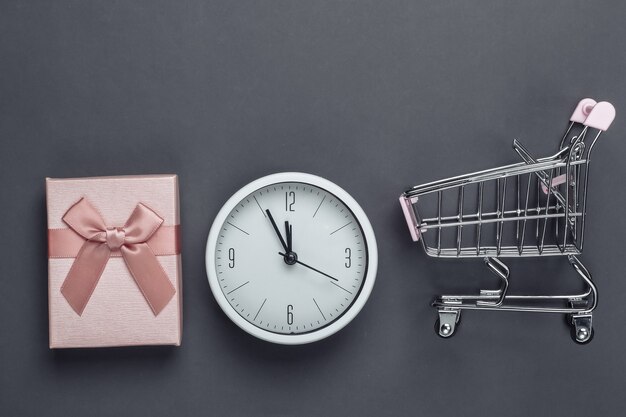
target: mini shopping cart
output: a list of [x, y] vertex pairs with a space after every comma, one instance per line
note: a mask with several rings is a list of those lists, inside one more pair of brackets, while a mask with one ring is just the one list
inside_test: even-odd
[[[462, 310], [493, 310], [559, 313], [566, 315], [574, 341], [581, 344], [588, 343], [593, 338], [592, 313], [597, 304], [597, 290], [589, 272], [578, 258], [583, 251], [590, 154], [601, 133], [607, 130], [615, 116], [615, 110], [611, 103], [582, 99], [571, 116], [569, 127], [561, 140], [558, 152], [550, 157], [535, 159], [518, 140], [513, 140], [513, 147], [523, 162], [415, 186], [405, 191], [399, 199], [413, 240], [420, 241], [427, 256], [442, 258], [483, 258], [487, 268], [499, 279], [500, 287], [496, 290], [482, 290], [477, 295], [441, 295], [432, 303], [439, 310], [435, 330], [439, 336], [447, 338], [453, 335], [458, 326]], [[586, 290], [580, 294], [560, 295], [516, 295], [508, 293], [509, 269], [500, 258], [523, 257], [566, 256], [575, 271], [585, 284]]]

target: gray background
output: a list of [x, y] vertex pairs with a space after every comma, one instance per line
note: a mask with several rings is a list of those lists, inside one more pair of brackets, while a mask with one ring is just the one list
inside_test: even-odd
[[[178, 415], [442, 415], [620, 415], [624, 410], [626, 290], [623, 262], [625, 149], [626, 69], [626, 6], [620, 1], [360, 1], [356, 2], [76, 1], [1, 1], [0, 6], [0, 365], [0, 415], [36, 415]], [[596, 147], [592, 167], [586, 251], [582, 258], [594, 275], [601, 293], [593, 342], [584, 348], [573, 343], [561, 316], [468, 312], [456, 338], [442, 341], [433, 332], [435, 313], [428, 305], [434, 295], [491, 283], [480, 261], [440, 261], [427, 258], [409, 238], [396, 198], [405, 186], [516, 161], [510, 141], [517, 136], [538, 156], [553, 153], [576, 102], [585, 96], [612, 101], [618, 110], [617, 122]], [[311, 172], [331, 179], [350, 192], [368, 213], [379, 241], [380, 268], [374, 291], [364, 310], [347, 328], [329, 339], [308, 346], [288, 347], [268, 344], [246, 335], [225, 317], [211, 295], [204, 271], [205, 240], [214, 217], [229, 195], [256, 177], [287, 170]], [[44, 176], [63, 177], [176, 172], [180, 175], [184, 250], [184, 336], [181, 348], [158, 347], [52, 351], [47, 348], [47, 280]], [[565, 258], [511, 262], [513, 290], [552, 290], [577, 286]]]

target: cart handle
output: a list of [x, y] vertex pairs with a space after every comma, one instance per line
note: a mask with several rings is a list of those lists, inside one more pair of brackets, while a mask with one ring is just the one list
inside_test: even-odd
[[598, 102], [593, 108], [585, 120], [583, 124], [586, 126], [603, 131], [605, 131], [609, 128], [612, 123], [614, 119], [616, 114], [614, 106], [608, 102]]
[[[567, 174], [563, 174], [553, 178], [551, 185], [552, 187], [556, 187], [567, 182]], [[544, 194], [548, 194], [548, 188], [545, 183], [542, 182], [541, 185], [542, 190]]]
[[409, 197], [402, 195], [399, 199], [410, 234], [413, 241], [416, 242], [420, 239], [420, 232], [418, 223], [413, 206], [413, 204], [417, 201], [417, 197]]
[[597, 103], [594, 99], [588, 98], [584, 98], [579, 102], [572, 115], [570, 119], [571, 122], [579, 123], [583, 124], [589, 115], [592, 110], [596, 105]]

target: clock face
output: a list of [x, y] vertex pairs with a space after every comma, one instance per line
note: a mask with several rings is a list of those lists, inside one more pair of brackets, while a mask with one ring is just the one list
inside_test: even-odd
[[286, 173], [267, 177], [249, 185], [234, 196], [221, 211], [212, 228], [207, 249], [207, 269], [212, 289], [222, 308], [237, 324], [258, 337], [280, 343], [305, 343], [330, 335], [349, 322], [361, 308], [371, 289], [375, 275], [371, 273], [371, 248], [376, 246], [369, 222], [356, 202], [336, 185], [320, 178], [306, 174]]

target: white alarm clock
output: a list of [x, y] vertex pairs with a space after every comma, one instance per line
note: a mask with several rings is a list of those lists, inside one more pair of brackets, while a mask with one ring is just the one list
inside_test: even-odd
[[320, 340], [333, 334], [348, 324], [360, 311], [369, 297], [375, 281], [378, 257], [375, 236], [368, 218], [357, 202], [345, 191], [335, 184], [318, 176], [301, 173], [278, 173], [261, 178], [247, 185], [233, 195], [220, 210], [209, 233], [206, 251], [206, 267], [211, 290], [221, 308], [232, 321], [245, 331], [263, 340], [283, 344], [301, 344]]

